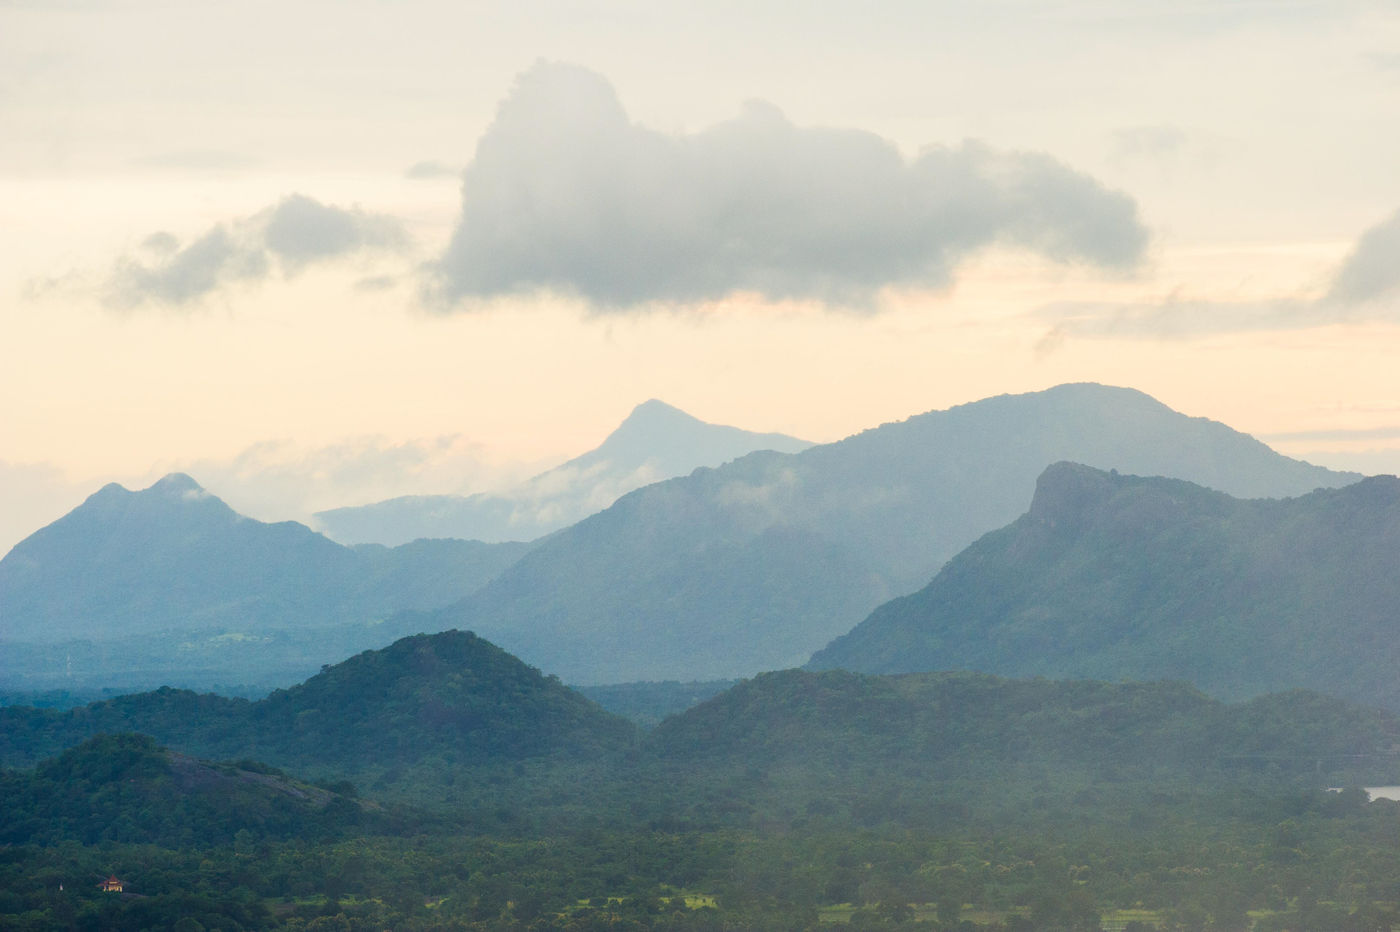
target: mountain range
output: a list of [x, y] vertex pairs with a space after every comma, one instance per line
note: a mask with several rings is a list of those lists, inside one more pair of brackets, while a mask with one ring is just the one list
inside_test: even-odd
[[270, 524], [243, 517], [184, 474], [172, 474], [140, 492], [109, 483], [69, 514], [25, 539], [0, 560], [0, 675], [9, 683], [33, 685], [72, 680], [71, 661], [76, 657], [78, 679], [100, 675], [110, 684], [137, 672], [165, 683], [173, 675], [223, 683], [266, 667], [296, 679], [365, 647], [381, 646], [400, 633], [373, 632], [396, 610], [442, 606], [473, 591], [520, 556], [527, 545], [427, 539], [391, 549], [380, 546], [344, 547], [292, 521]]
[[[1181, 415], [1137, 391], [1081, 383], [931, 412], [796, 453], [763, 451], [631, 491], [605, 510], [531, 544], [425, 538], [390, 549], [382, 545], [342, 546], [294, 522], [266, 524], [239, 515], [187, 476], [175, 474], [138, 493], [110, 484], [62, 519], [30, 536], [0, 561], [0, 675], [6, 688], [286, 685], [329, 663], [415, 632], [470, 628], [572, 684], [595, 685], [643, 680], [725, 680], [801, 664], [888, 599], [920, 588], [960, 549], [1025, 512], [1039, 472], [1062, 458], [1137, 473], [1177, 476], [1245, 496], [1293, 495], [1358, 479], [1289, 459], [1222, 424]], [[599, 463], [636, 462], [646, 438], [731, 436], [654, 402], [641, 406], [580, 471]]]
[[413, 630], [471, 629], [569, 682], [586, 685], [645, 680], [725, 679], [799, 665], [832, 639], [847, 632], [880, 603], [921, 587], [959, 550], [1027, 510], [1039, 474], [1054, 461], [1071, 460], [1128, 472], [1179, 477], [1241, 496], [1285, 496], [1359, 479], [1281, 456], [1258, 441], [1214, 421], [1182, 415], [1136, 390], [1073, 383], [1033, 394], [998, 397], [914, 417], [796, 453], [762, 452], [630, 492], [609, 508], [545, 539], [479, 591], [449, 607], [400, 622]]
[[1064, 462], [1045, 470], [1028, 513], [1007, 527], [990, 533], [954, 558], [924, 589], [887, 604], [813, 657], [810, 666], [882, 673], [958, 668], [1004, 675], [1187, 680], [1215, 695], [1235, 699], [1298, 686], [1320, 690], [1361, 702], [1400, 710], [1400, 686], [1393, 675], [1400, 661], [1396, 608], [1400, 603], [1400, 480], [1386, 475], [1283, 500], [1241, 500], [1179, 480], [1118, 474]]
[[707, 423], [654, 398], [637, 406], [600, 446], [502, 493], [463, 496], [443, 495], [403, 496], [368, 505], [330, 509], [316, 513], [317, 527], [333, 539], [348, 544], [372, 542], [393, 545], [421, 538], [457, 538], [488, 541], [530, 541], [607, 508], [623, 494], [654, 482], [688, 474], [698, 467], [713, 467], [759, 449], [795, 453], [812, 444], [783, 434], [750, 432], [734, 427]]

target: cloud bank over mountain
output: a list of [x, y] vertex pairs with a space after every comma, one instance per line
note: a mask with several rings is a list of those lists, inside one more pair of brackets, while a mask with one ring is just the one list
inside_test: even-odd
[[999, 244], [1026, 249], [1059, 263], [1083, 263], [1114, 271], [1130, 270], [1142, 257], [1148, 238], [1132, 199], [1040, 152], [1001, 152], [977, 142], [927, 149], [909, 161], [888, 141], [866, 131], [796, 126], [771, 104], [750, 102], [739, 116], [699, 132], [672, 136], [632, 122], [606, 78], [578, 66], [541, 62], [521, 76], [481, 141], [463, 177], [461, 218], [450, 243], [433, 268], [430, 298], [447, 309], [479, 299], [541, 291], [578, 296], [604, 312], [648, 305], [712, 300], [747, 291], [772, 300], [808, 299], [864, 307], [886, 286], [945, 287], [953, 280], [959, 263], [981, 248]]
[[193, 305], [222, 287], [265, 280], [278, 270], [286, 277], [294, 277], [309, 266], [363, 252], [403, 250], [409, 239], [398, 221], [385, 215], [328, 205], [301, 194], [291, 194], [272, 207], [251, 216], [215, 226], [185, 244], [169, 232], [158, 232], [144, 239], [139, 256], [126, 256], [118, 261], [103, 286], [103, 300], [110, 308], [129, 309], [150, 304], [181, 308]]

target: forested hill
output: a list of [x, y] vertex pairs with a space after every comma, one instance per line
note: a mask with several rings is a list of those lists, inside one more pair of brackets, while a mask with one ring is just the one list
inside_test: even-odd
[[[253, 703], [167, 689], [66, 711], [0, 708], [0, 765], [28, 766], [100, 732], [140, 731], [183, 753], [218, 759], [254, 759], [324, 779], [376, 777], [394, 769], [404, 794], [423, 800], [451, 789], [440, 780], [455, 773], [460, 785], [474, 769], [498, 784], [521, 778], [520, 762], [593, 766], [599, 795], [676, 801], [678, 781], [704, 784], [699, 800], [724, 785], [727, 774], [772, 768], [800, 776], [803, 792], [835, 791], [860, 775], [917, 783], [991, 779], [1034, 782], [1036, 772], [1113, 774], [1121, 780], [1196, 779], [1212, 773], [1262, 770], [1308, 777], [1370, 768], [1373, 777], [1393, 770], [1400, 747], [1400, 719], [1301, 690], [1228, 706], [1180, 683], [1116, 684], [1086, 681], [1010, 680], [984, 674], [944, 673], [885, 676], [792, 670], [758, 676], [663, 722], [643, 740], [634, 727], [470, 633], [414, 636], [336, 666], [302, 685]], [[553, 780], [546, 766], [522, 782]]]
[[[0, 773], [0, 927], [22, 929], [545, 929], [783, 930], [832, 927], [1016, 930], [1132, 928], [1381, 930], [1396, 926], [1396, 803], [1368, 801], [1357, 786], [1374, 775], [1393, 782], [1397, 718], [1302, 692], [1227, 707], [1181, 685], [1016, 681], [962, 673], [888, 677], [790, 671], [757, 677], [663, 725], [648, 745], [585, 772], [522, 761], [487, 774], [500, 806], [462, 788], [476, 762], [461, 755], [445, 788], [416, 764], [406, 766], [397, 787], [416, 781], [449, 810], [425, 818], [302, 784], [255, 764], [209, 764], [163, 750], [141, 736], [101, 736], [26, 773]], [[121, 897], [95, 889], [110, 872], [128, 884]], [[1320, 789], [1334, 778], [1350, 788], [1339, 794]]]
[[168, 845], [231, 844], [240, 833], [261, 838], [302, 838], [322, 840], [351, 832], [383, 831], [390, 823], [379, 807], [367, 806], [328, 789], [303, 783], [256, 762], [213, 763], [171, 752], [143, 734], [98, 735], [25, 773], [0, 771], [5, 806], [0, 807], [0, 844], [76, 842], [119, 842]]
[[1024, 513], [1040, 472], [1064, 458], [1138, 473], [1177, 476], [1241, 495], [1298, 494], [1359, 479], [1289, 459], [1225, 425], [1177, 413], [1138, 391], [1083, 383], [1017, 396], [1002, 396], [914, 417], [792, 455], [755, 453], [725, 465], [636, 490], [605, 511], [552, 535], [472, 597], [439, 613], [435, 628], [468, 628], [571, 683], [590, 685], [646, 680], [727, 679], [801, 664], [831, 639], [848, 631], [883, 601], [926, 584], [944, 562], [985, 533]]
[[1400, 604], [1400, 480], [1383, 476], [1286, 500], [1240, 500], [1176, 480], [1119, 475], [1073, 464], [1059, 464], [1044, 472], [1029, 512], [1006, 528], [987, 535], [949, 563], [924, 590], [880, 607], [866, 621], [813, 657], [811, 668], [842, 668], [874, 673], [964, 668], [1005, 675], [1186, 680], [1219, 697], [1242, 697], [1301, 687], [1400, 710], [1400, 634], [1395, 607]]
[[366, 652], [328, 669], [300, 685], [255, 702], [169, 689], [122, 697], [62, 712], [11, 707], [0, 709], [0, 764], [26, 766], [100, 732], [143, 732], [182, 752], [218, 759], [254, 758], [303, 773], [354, 775], [434, 757], [450, 757], [465, 766], [517, 761], [550, 755], [584, 759], [630, 747], [636, 738], [633, 726], [473, 634], [455, 631], [405, 638], [382, 650]]
[[1111, 768], [1117, 779], [1168, 774], [1178, 777], [1265, 769], [1297, 773], [1344, 768], [1359, 760], [1384, 769], [1400, 763], [1400, 717], [1301, 690], [1232, 705], [1210, 698], [1182, 682], [1112, 683], [1085, 680], [1011, 679], [965, 672], [872, 676], [839, 671], [787, 671], [760, 675], [661, 724], [650, 736], [650, 746], [663, 759], [693, 761], [700, 769], [714, 762], [803, 768], [814, 771], [882, 769], [897, 773], [901, 764], [917, 764], [923, 780], [1002, 779], [1022, 768], [1064, 770]]
[[371, 758], [409, 761], [447, 749], [467, 760], [516, 760], [552, 754], [588, 756], [629, 747], [635, 739], [635, 728], [559, 682], [470, 632], [451, 631], [402, 639], [384, 650], [362, 653], [291, 689], [278, 691], [250, 708], [262, 740], [277, 748], [279, 759], [291, 758], [310, 741], [318, 744], [317, 756], [323, 760], [353, 764]]

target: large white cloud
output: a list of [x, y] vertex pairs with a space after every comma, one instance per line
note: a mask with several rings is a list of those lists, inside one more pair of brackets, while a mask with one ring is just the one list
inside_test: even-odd
[[109, 306], [131, 308], [147, 304], [181, 307], [192, 305], [225, 286], [268, 278], [277, 267], [290, 278], [308, 266], [365, 251], [402, 249], [409, 241], [400, 224], [392, 218], [354, 208], [335, 207], [295, 193], [255, 215], [215, 226], [185, 245], [166, 231], [147, 237], [140, 255], [121, 258], [105, 281], [104, 299]]
[[1148, 237], [1131, 199], [1041, 153], [1000, 152], [978, 143], [928, 149], [910, 162], [884, 139], [862, 131], [797, 127], [769, 104], [750, 103], [738, 117], [692, 135], [669, 135], [632, 123], [607, 80], [581, 67], [540, 63], [519, 78], [464, 173], [461, 218], [449, 246], [433, 267], [432, 297], [448, 308], [470, 300], [542, 290], [577, 295], [602, 310], [719, 298], [738, 291], [864, 306], [886, 285], [944, 286], [968, 254], [995, 243], [1022, 247], [1059, 261], [1126, 270], [1140, 260]]

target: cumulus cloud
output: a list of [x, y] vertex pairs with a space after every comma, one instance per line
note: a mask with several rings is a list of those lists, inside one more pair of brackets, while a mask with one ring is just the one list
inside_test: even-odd
[[1058, 303], [1038, 308], [1034, 315], [1051, 324], [1040, 345], [1042, 351], [1054, 350], [1067, 336], [1174, 338], [1191, 338], [1223, 333], [1299, 329], [1339, 323], [1372, 320], [1400, 321], [1400, 210], [1362, 234], [1346, 259], [1333, 272], [1323, 295], [1311, 298], [1291, 296], [1259, 301], [1227, 301], [1185, 298], [1174, 294], [1162, 300], [1133, 303]]
[[359, 253], [406, 248], [408, 240], [401, 226], [393, 218], [352, 208], [330, 207], [304, 195], [294, 194], [258, 214], [215, 226], [186, 244], [165, 230], [146, 237], [137, 255], [120, 258], [104, 284], [104, 300], [109, 306], [129, 309], [149, 303], [183, 308], [228, 285], [265, 280], [277, 270], [291, 278], [308, 266]]
[[266, 277], [269, 273], [268, 257], [262, 248], [245, 242], [224, 226], [216, 226], [187, 245], [171, 250], [146, 248], [147, 257], [126, 257], [119, 260], [107, 282], [105, 300], [111, 306], [130, 308], [148, 302], [176, 306], [192, 303], [225, 284]]
[[278, 258], [285, 268], [294, 271], [312, 263], [335, 258], [362, 250], [397, 249], [406, 243], [405, 233], [395, 219], [354, 209], [346, 209], [325, 205], [305, 196], [294, 195], [285, 199], [272, 210], [262, 225], [262, 235], [267, 250]]
[[1131, 199], [1041, 153], [1002, 152], [974, 142], [927, 149], [910, 162], [883, 138], [856, 130], [797, 127], [772, 105], [750, 102], [736, 118], [697, 133], [675, 137], [632, 123], [607, 80], [581, 67], [540, 63], [517, 80], [463, 175], [462, 213], [450, 245], [432, 268], [431, 298], [443, 306], [509, 294], [549, 291], [580, 296], [601, 310], [719, 298], [736, 292], [864, 305], [886, 286], [947, 286], [961, 261], [977, 250], [997, 243], [1031, 250], [1056, 261], [1125, 270], [1138, 263], [1148, 238]]

